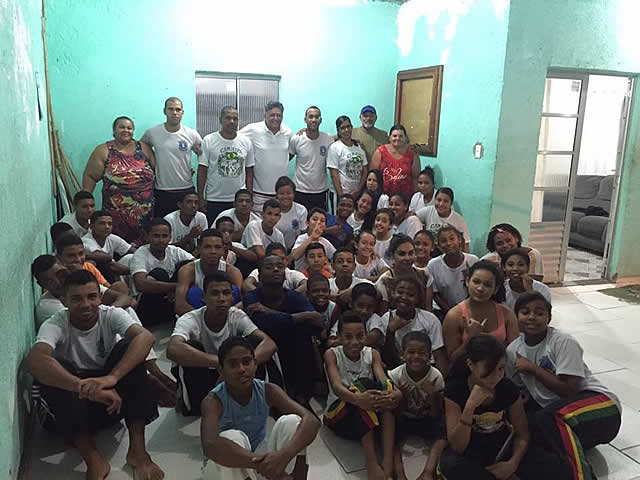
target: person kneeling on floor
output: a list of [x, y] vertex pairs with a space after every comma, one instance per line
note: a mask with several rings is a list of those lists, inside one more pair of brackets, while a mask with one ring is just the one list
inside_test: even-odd
[[[255, 379], [257, 363], [253, 347], [244, 337], [229, 337], [222, 344], [218, 352], [220, 374], [224, 381], [214, 388], [202, 402], [201, 440], [206, 459], [203, 474], [203, 480], [236, 480], [257, 479], [257, 473], [269, 479], [280, 479], [287, 475], [295, 480], [303, 480], [307, 478], [308, 467], [306, 461], [305, 449], [316, 438], [320, 425], [318, 419], [309, 411], [294, 401], [278, 386]], [[271, 407], [284, 414], [275, 423], [270, 434], [266, 435], [267, 418]]]
[[155, 341], [153, 335], [137, 323], [122, 309], [101, 305], [99, 287], [95, 276], [84, 270], [78, 270], [68, 275], [64, 282], [65, 302], [68, 308], [57, 313], [41, 326], [34, 344], [26, 359], [27, 369], [40, 384], [40, 405], [48, 414], [44, 421], [45, 427], [62, 434], [69, 443], [76, 448], [86, 463], [88, 480], [102, 480], [108, 476], [110, 469], [109, 461], [96, 449], [93, 437], [95, 431], [116, 423], [124, 416], [128, 429], [130, 442], [126, 460], [136, 471], [137, 479], [156, 480], [164, 479], [164, 473], [151, 459], [145, 447], [145, 426], [158, 417], [157, 407], [152, 397], [148, 377], [144, 367], [144, 361]]

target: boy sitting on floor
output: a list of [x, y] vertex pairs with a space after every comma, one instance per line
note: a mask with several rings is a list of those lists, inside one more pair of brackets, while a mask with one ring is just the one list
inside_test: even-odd
[[404, 359], [405, 363], [390, 371], [389, 376], [394, 384], [403, 394], [403, 399], [396, 413], [396, 441], [394, 455], [395, 472], [398, 480], [407, 480], [402, 458], [402, 446], [407, 437], [412, 434], [427, 439], [436, 439], [429, 452], [429, 456], [423, 471], [417, 480], [435, 480], [435, 473], [440, 454], [446, 445], [442, 408], [443, 400], [444, 380], [442, 375], [438, 369], [430, 365], [431, 353], [431, 340], [425, 332], [417, 331], [411, 331], [403, 339]]
[[[285, 267], [285, 278], [283, 286], [285, 289], [292, 290], [305, 291], [307, 280], [303, 273]], [[269, 245], [265, 251], [265, 257], [275, 255], [283, 259], [284, 265], [288, 264], [288, 258], [286, 250], [283, 244], [273, 242]], [[244, 294], [256, 289], [259, 285], [259, 272], [256, 267], [248, 276], [243, 283], [242, 289]]]
[[95, 431], [118, 422], [124, 415], [129, 433], [129, 448], [126, 461], [136, 470], [137, 478], [147, 480], [161, 480], [165, 474], [151, 459], [145, 447], [145, 426], [158, 417], [157, 407], [152, 397], [149, 382], [143, 363], [155, 341], [153, 335], [138, 324], [122, 309], [100, 305], [99, 285], [92, 273], [82, 270], [70, 273], [64, 284], [66, 309], [53, 316], [40, 327], [37, 338], [26, 360], [27, 369], [39, 383], [42, 406], [51, 414], [44, 422], [47, 427], [61, 434], [76, 449], [87, 464], [87, 480], [103, 480], [109, 475], [110, 464], [96, 448], [93, 437]]
[[[392, 385], [385, 373], [379, 353], [370, 347], [365, 346], [366, 333], [365, 324], [355, 312], [348, 311], [344, 313], [338, 324], [338, 329], [340, 345], [327, 350], [324, 355], [325, 367], [329, 385], [329, 393], [324, 418], [324, 424], [339, 436], [347, 439], [360, 441], [365, 449], [368, 480], [391, 479], [393, 472], [394, 417], [392, 411], [399, 405], [402, 395], [400, 391], [392, 389]], [[379, 465], [376, 458], [374, 428], [382, 424], [383, 466]]]
[[71, 212], [63, 217], [60, 221], [61, 222], [69, 224], [72, 228], [75, 234], [81, 237], [88, 233], [89, 229], [89, 221], [92, 214], [95, 210], [95, 201], [93, 195], [89, 192], [81, 190], [75, 194], [73, 199], [74, 207], [74, 212]]
[[218, 352], [221, 342], [232, 336], [252, 337], [256, 346], [256, 360], [259, 366], [269, 361], [276, 350], [276, 344], [255, 326], [246, 313], [241, 310], [231, 306], [233, 296], [231, 279], [224, 272], [213, 272], [204, 279], [204, 298], [205, 306], [182, 315], [177, 321], [167, 348], [167, 357], [177, 364], [172, 368], [172, 373], [179, 383], [178, 398], [182, 400], [184, 415], [200, 415], [200, 404], [209, 391], [214, 388], [219, 379], [219, 363]]
[[331, 278], [332, 274], [328, 265], [328, 261], [324, 246], [318, 242], [313, 242], [307, 246], [305, 252], [306, 268], [302, 269], [301, 272], [307, 279], [313, 274], [319, 274], [327, 278]]
[[198, 211], [199, 203], [197, 193], [188, 192], [183, 194], [181, 199], [176, 203], [179, 209], [168, 214], [163, 218], [171, 224], [171, 244], [175, 245], [194, 255], [196, 248], [196, 240], [203, 231], [207, 229], [208, 225], [206, 214]]
[[[258, 473], [269, 479], [292, 478], [296, 480], [306, 480], [308, 468], [306, 461], [305, 449], [315, 438], [319, 429], [319, 422], [313, 414], [294, 401], [278, 386], [255, 379], [257, 363], [253, 347], [246, 339], [239, 337], [230, 337], [222, 343], [218, 352], [220, 373], [224, 381], [213, 389], [202, 403], [201, 439], [204, 453], [207, 459], [203, 473], [204, 480], [255, 480]], [[266, 433], [267, 418], [272, 407], [284, 414], [276, 422], [267, 439]]]

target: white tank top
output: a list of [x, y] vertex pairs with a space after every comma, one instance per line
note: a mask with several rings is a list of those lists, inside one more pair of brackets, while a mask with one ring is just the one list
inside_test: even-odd
[[[194, 260], [195, 269], [194, 267], [195, 273], [195, 280], [194, 284], [200, 288], [203, 289], [205, 275], [201, 267], [200, 263], [200, 259]], [[218, 264], [218, 271], [226, 272], [227, 264], [221, 257]]]
[[[345, 354], [341, 345], [330, 349], [335, 353], [338, 371], [343, 385], [348, 388], [354, 381], [360, 378], [368, 378], [375, 381], [375, 378], [372, 367], [372, 351], [371, 347], [365, 346], [361, 352], [360, 359], [356, 362], [349, 359]], [[332, 389], [330, 380], [327, 378], [329, 386], [329, 392], [326, 407], [329, 408], [338, 398]]]

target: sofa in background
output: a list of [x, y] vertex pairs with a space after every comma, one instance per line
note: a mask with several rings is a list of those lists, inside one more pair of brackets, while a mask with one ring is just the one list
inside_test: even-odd
[[[604, 176], [594, 175], [577, 175], [571, 222], [569, 244], [574, 247], [593, 251], [603, 255], [606, 240], [614, 179], [613, 175]], [[543, 205], [543, 221], [563, 221], [566, 195], [560, 192], [546, 192]]]

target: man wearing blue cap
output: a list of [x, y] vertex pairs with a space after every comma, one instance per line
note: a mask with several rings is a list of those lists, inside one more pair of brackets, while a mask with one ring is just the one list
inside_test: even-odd
[[375, 108], [371, 105], [366, 105], [361, 109], [360, 118], [362, 126], [353, 129], [352, 138], [358, 141], [365, 152], [368, 160], [371, 161], [373, 155], [379, 146], [389, 143], [389, 135], [384, 131], [374, 127], [377, 119], [377, 113]]

